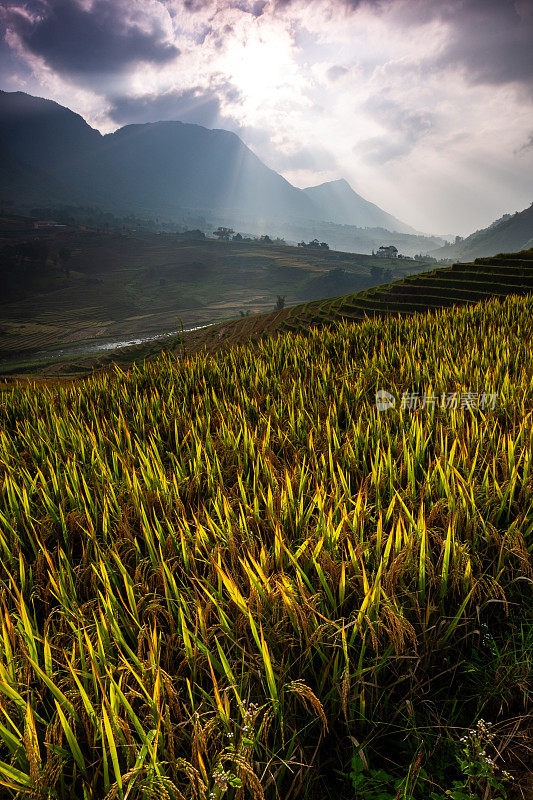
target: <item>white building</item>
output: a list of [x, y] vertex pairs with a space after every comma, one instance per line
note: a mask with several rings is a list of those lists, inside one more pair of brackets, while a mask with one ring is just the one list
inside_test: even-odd
[[379, 257], [390, 258], [398, 258], [398, 249], [394, 246], [380, 246], [378, 250], [375, 255]]

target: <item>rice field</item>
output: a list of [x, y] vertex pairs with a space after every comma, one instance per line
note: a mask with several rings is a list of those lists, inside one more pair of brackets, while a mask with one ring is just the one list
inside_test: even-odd
[[[533, 297], [511, 297], [414, 316], [349, 322], [182, 358], [172, 354], [73, 383], [6, 387], [0, 396], [0, 793], [1, 797], [88, 800], [296, 798], [485, 798], [507, 798], [526, 775], [531, 724], [533, 475], [532, 471]], [[376, 409], [375, 393], [382, 388], [399, 398], [406, 392], [491, 394], [496, 402], [482, 409], [440, 407]]]
[[533, 249], [518, 253], [501, 254], [488, 258], [479, 258], [471, 263], [459, 263], [414, 275], [405, 276], [400, 280], [353, 294], [292, 307], [283, 328], [297, 332], [321, 322], [338, 322], [344, 320], [361, 320], [370, 315], [409, 314], [433, 309], [464, 305], [495, 297], [502, 299], [509, 295], [530, 294], [533, 287]]

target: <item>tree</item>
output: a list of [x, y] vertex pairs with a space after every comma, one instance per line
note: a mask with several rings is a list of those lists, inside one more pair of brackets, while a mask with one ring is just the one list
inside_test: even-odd
[[283, 309], [285, 305], [285, 296], [278, 295], [277, 298], [276, 306], [276, 310], [279, 311]]
[[270, 243], [272, 241], [270, 237], [267, 235], [261, 235], [259, 241], [266, 243]]
[[307, 243], [302, 240], [302, 241], [298, 243], [298, 247], [309, 247], [318, 249], [320, 248], [325, 249], [329, 249], [329, 245], [325, 242], [319, 242], [319, 240], [315, 238]]
[[229, 241], [231, 237], [234, 233], [233, 229], [220, 226], [212, 233], [221, 241]]
[[236, 233], [238, 234], [233, 235], [232, 239], [234, 240], [232, 241], [242, 241], [243, 239], [243, 237], [241, 233]]

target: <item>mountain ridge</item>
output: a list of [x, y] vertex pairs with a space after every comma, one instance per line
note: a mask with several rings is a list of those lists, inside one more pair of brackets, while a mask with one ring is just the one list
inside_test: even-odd
[[499, 253], [516, 252], [529, 249], [533, 238], [533, 202], [529, 207], [511, 214], [505, 214], [484, 228], [476, 231], [463, 239], [459, 238], [452, 244], [446, 245], [435, 250], [431, 251], [431, 255], [439, 259], [446, 258], [467, 261], [476, 258], [491, 256]]
[[303, 190], [307, 195], [311, 197], [326, 219], [342, 224], [347, 224], [359, 227], [382, 228], [394, 232], [420, 235], [420, 232], [402, 222], [375, 204], [367, 200], [356, 192], [345, 178], [333, 180], [315, 186], [307, 187]]
[[[42, 177], [48, 175], [52, 189], [41, 198], [44, 202], [59, 195], [74, 202], [103, 204], [135, 211], [176, 213], [177, 209], [190, 208], [215, 212], [248, 213], [260, 227], [274, 220], [330, 220], [336, 224], [349, 224], [358, 227], [386, 227], [388, 223], [397, 231], [417, 233], [412, 229], [356, 194], [344, 179], [333, 183], [344, 191], [345, 209], [339, 199], [330, 210], [325, 206], [322, 185], [305, 190], [295, 187], [281, 175], [269, 167], [234, 133], [221, 128], [210, 129], [198, 124], [164, 120], [152, 123], [131, 123], [105, 135], [90, 126], [82, 116], [55, 101], [31, 96], [23, 92], [0, 91], [0, 138], [19, 163], [39, 171]], [[11, 180], [10, 189], [17, 200], [16, 180]], [[360, 207], [360, 219], [353, 217], [358, 203]], [[21, 198], [27, 198], [28, 191], [20, 191]]]

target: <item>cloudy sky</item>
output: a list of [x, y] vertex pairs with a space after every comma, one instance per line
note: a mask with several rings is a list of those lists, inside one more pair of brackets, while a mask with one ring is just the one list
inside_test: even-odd
[[300, 188], [344, 176], [359, 193], [420, 230], [443, 234], [467, 234], [509, 211], [520, 210], [533, 202], [533, 0], [189, 0], [0, 0], [0, 87], [8, 91], [20, 90], [55, 100], [82, 114], [92, 126], [106, 133], [128, 123], [174, 119], [233, 130], [270, 166]]

